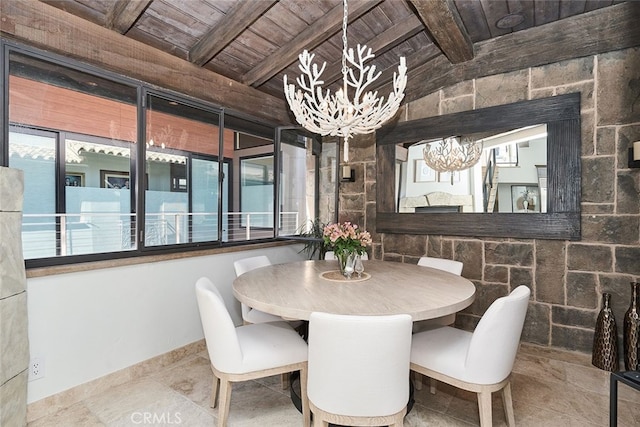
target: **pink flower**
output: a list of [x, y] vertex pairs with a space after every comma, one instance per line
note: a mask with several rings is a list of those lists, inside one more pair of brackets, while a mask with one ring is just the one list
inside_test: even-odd
[[325, 226], [323, 230], [323, 239], [327, 248], [337, 253], [349, 253], [353, 252], [361, 254], [366, 252], [366, 246], [370, 245], [372, 241], [370, 233], [359, 228], [360, 227], [348, 221], [341, 224], [336, 223]]

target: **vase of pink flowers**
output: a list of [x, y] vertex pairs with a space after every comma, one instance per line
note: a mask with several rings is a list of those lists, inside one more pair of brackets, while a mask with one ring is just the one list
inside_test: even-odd
[[354, 267], [357, 256], [365, 253], [367, 246], [371, 244], [371, 234], [357, 225], [347, 221], [348, 222], [330, 224], [324, 227], [323, 234], [324, 243], [327, 250], [333, 250], [336, 257], [339, 262], [341, 272], [345, 277], [350, 278], [354, 271]]

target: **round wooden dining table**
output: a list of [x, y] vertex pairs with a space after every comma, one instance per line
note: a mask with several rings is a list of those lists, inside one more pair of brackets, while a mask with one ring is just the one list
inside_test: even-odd
[[236, 278], [233, 284], [233, 294], [241, 302], [256, 309], [288, 319], [308, 320], [312, 312], [322, 312], [351, 315], [376, 315], [409, 314], [414, 321], [435, 318], [458, 312], [471, 304], [475, 297], [475, 285], [470, 281], [460, 276], [433, 268], [395, 262], [372, 260], [363, 261], [365, 270], [360, 280], [355, 273], [351, 280], [342, 280], [337, 271], [339, 267], [337, 261], [309, 260], [268, 266], [249, 271]]

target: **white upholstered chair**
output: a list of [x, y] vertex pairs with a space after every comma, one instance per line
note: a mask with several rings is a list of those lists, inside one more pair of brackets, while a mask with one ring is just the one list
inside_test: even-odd
[[326, 426], [330, 423], [353, 426], [376, 426], [383, 425], [402, 426], [409, 397], [409, 363], [412, 319], [409, 315], [371, 316], [352, 316], [321, 313], [311, 313], [309, 325], [309, 340], [308, 389], [309, 405], [314, 418], [314, 425]]
[[441, 258], [424, 256], [419, 259], [418, 264], [419, 266], [423, 266], [430, 267], [449, 272], [457, 275], [461, 275], [463, 268], [463, 263], [459, 261], [452, 260]]
[[[463, 268], [463, 262], [441, 258], [423, 256], [419, 260], [417, 265], [420, 266], [429, 267], [445, 271], [460, 276]], [[437, 326], [453, 325], [455, 322], [455, 313], [452, 314], [420, 322], [420, 326], [426, 326], [430, 327]]]
[[[244, 324], [252, 324], [274, 322], [286, 320], [281, 317], [258, 310], [241, 303], [241, 309], [243, 321]], [[234, 262], [234, 267], [237, 277], [247, 272], [255, 269], [272, 265], [267, 256], [262, 255], [253, 257], [241, 259]], [[289, 375], [286, 373], [282, 375], [282, 389], [287, 390], [289, 383]], [[298, 321], [294, 321], [289, 324], [296, 329], [302, 322]]]
[[276, 322], [247, 325], [236, 327], [216, 286], [208, 278], [204, 277], [196, 282], [196, 295], [209, 356], [214, 376], [212, 389], [211, 404], [214, 409], [218, 404], [218, 427], [224, 427], [227, 423], [233, 382], [245, 381], [300, 370], [301, 394], [304, 426], [310, 426], [310, 419], [308, 401], [306, 397], [307, 344], [287, 322]]
[[492, 392], [501, 390], [506, 419], [509, 426], [515, 426], [510, 383], [510, 375], [514, 364], [530, 296], [530, 289], [523, 285], [518, 287], [507, 296], [499, 298], [493, 302], [482, 317], [473, 333], [446, 326], [413, 334], [411, 356], [411, 370], [465, 390], [477, 393], [481, 427], [492, 426], [491, 396]]
[[[463, 262], [443, 258], [423, 256], [419, 260], [417, 265], [420, 266], [429, 267], [441, 270], [460, 276], [463, 269]], [[419, 332], [423, 330], [436, 327], [453, 325], [457, 314], [453, 313], [448, 315], [436, 318], [421, 321], [414, 324], [414, 332]], [[414, 385], [417, 390], [422, 390], [422, 376], [418, 375], [414, 373]], [[430, 387], [433, 393], [436, 386], [436, 381], [432, 378], [430, 381]]]
[[[324, 259], [327, 260], [335, 260], [337, 259], [335, 255], [334, 251], [326, 251]], [[364, 260], [368, 260], [368, 253], [365, 252], [365, 253], [361, 255], [361, 259]]]
[[[243, 321], [246, 324], [262, 323], [278, 321], [282, 321], [282, 318], [259, 310], [254, 309], [241, 302], [241, 309]], [[266, 256], [262, 255], [253, 257], [241, 259], [234, 262], [234, 267], [237, 277], [249, 271], [259, 268], [271, 265], [270, 259]]]

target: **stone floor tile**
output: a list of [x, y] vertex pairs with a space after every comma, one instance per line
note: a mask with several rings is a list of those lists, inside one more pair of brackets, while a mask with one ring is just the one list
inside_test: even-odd
[[196, 357], [190, 359], [185, 363], [170, 367], [161, 371], [153, 376], [154, 379], [161, 383], [166, 385], [202, 407], [208, 408], [210, 404], [210, 398], [212, 389], [213, 375], [209, 361], [202, 357]]
[[[618, 413], [619, 425], [627, 425], [640, 426], [640, 399], [635, 402], [619, 402]], [[636, 393], [640, 394], [640, 392]]]
[[177, 426], [213, 426], [215, 417], [194, 403], [185, 399], [166, 406], [158, 401], [158, 405], [154, 405], [148, 406], [140, 410], [124, 414], [120, 417], [106, 424], [106, 427], [128, 427], [151, 426], [159, 427], [162, 426], [172, 427]]
[[434, 411], [417, 403], [416, 403], [409, 414], [405, 418], [404, 423], [404, 427], [466, 427], [473, 426], [474, 424], [440, 413]]
[[85, 404], [103, 423], [108, 424], [124, 418], [131, 417], [138, 413], [163, 413], [169, 408], [176, 404], [188, 400], [169, 387], [156, 381], [146, 379], [136, 381], [116, 387], [102, 394], [86, 399]]
[[519, 355], [516, 361], [512, 372], [533, 377], [542, 376], [549, 379], [555, 379], [558, 381], [566, 381], [566, 366], [564, 362], [536, 355], [526, 354]]
[[579, 427], [594, 427], [602, 425], [574, 419], [569, 415], [560, 412], [554, 411], [542, 406], [537, 406], [530, 403], [532, 402], [518, 402], [514, 401], [514, 409], [516, 425], [519, 427]]
[[[149, 425], [166, 426], [182, 425], [196, 427], [216, 424], [217, 410], [209, 407], [211, 384], [213, 378], [206, 351], [199, 351], [165, 366], [141, 379], [132, 379], [123, 384], [115, 384], [107, 389], [98, 387], [93, 395], [84, 397], [78, 396], [82, 400], [28, 423], [29, 427], [57, 427], [96, 426], [115, 427]], [[512, 387], [516, 425], [520, 427], [593, 427], [608, 425], [609, 403], [609, 373], [590, 366], [588, 357], [526, 346], [519, 354], [512, 377]], [[301, 425], [302, 417], [292, 404], [287, 390], [282, 390], [280, 375], [233, 384], [228, 427], [292, 427]], [[439, 382], [435, 396], [429, 392], [429, 381], [427, 378], [421, 391], [416, 389], [414, 409], [406, 416], [404, 425], [409, 427], [434, 426], [466, 427], [480, 424], [476, 394]], [[623, 427], [640, 425], [640, 393], [624, 385], [619, 385], [618, 425]], [[493, 425], [499, 427], [506, 426], [501, 393], [494, 393], [492, 401]], [[143, 422], [145, 415], [151, 424]]]
[[607, 396], [609, 395], [609, 379], [610, 373], [596, 368], [592, 366], [588, 367], [569, 363], [565, 363], [565, 369], [567, 382], [577, 388]]
[[232, 397], [229, 415], [229, 426], [247, 427], [282, 426], [298, 426], [302, 425], [302, 416], [293, 405], [289, 397], [263, 387], [259, 386], [260, 393], [251, 393], [249, 396], [245, 393], [238, 393], [239, 395], [243, 394], [242, 398], [236, 400]]
[[98, 417], [91, 412], [83, 403], [78, 403], [61, 410], [53, 415], [43, 417], [28, 424], [29, 427], [52, 427], [71, 426], [94, 427], [103, 427], [106, 425], [100, 421]]

